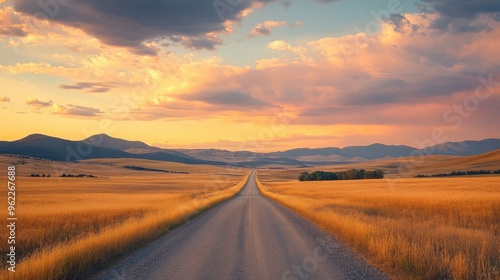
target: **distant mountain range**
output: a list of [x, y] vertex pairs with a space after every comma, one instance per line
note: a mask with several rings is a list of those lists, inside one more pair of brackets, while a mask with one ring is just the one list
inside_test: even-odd
[[[142, 142], [136, 141], [129, 141], [111, 137], [105, 134], [95, 135], [81, 141], [72, 141], [40, 134], [32, 134], [22, 139], [10, 142], [0, 141], [0, 154], [10, 154], [21, 155], [59, 161], [76, 161], [84, 159], [99, 158], [135, 158], [175, 162], [190, 164], [225, 164], [221, 162], [202, 160], [196, 159], [181, 153], [173, 152], [150, 146]], [[141, 154], [124, 151], [135, 148], [146, 149], [150, 149], [150, 152]]]
[[486, 140], [475, 141], [449, 142], [422, 149], [418, 149], [413, 147], [402, 145], [394, 145], [374, 144], [366, 146], [352, 146], [341, 148], [296, 149], [280, 152], [271, 153], [272, 155], [307, 162], [351, 162], [373, 160], [377, 159], [403, 157], [413, 155], [444, 155], [467, 156], [480, 154], [500, 149], [500, 139], [484, 139]]
[[192, 164], [212, 164], [217, 165], [230, 164], [242, 166], [252, 165], [256, 166], [277, 164], [282, 165], [316, 165], [355, 162], [359, 162], [387, 158], [405, 157], [414, 154], [470, 156], [500, 149], [500, 139], [488, 139], [477, 141], [449, 142], [422, 149], [401, 145], [394, 145], [374, 144], [366, 146], [351, 146], [343, 148], [332, 147], [315, 149], [303, 148], [277, 152], [265, 153], [257, 153], [246, 151], [231, 151], [215, 149], [183, 149], [177, 150], [167, 149], [151, 146], [139, 141], [132, 141], [111, 137], [105, 134], [99, 134], [80, 141], [74, 141], [38, 134], [32, 134], [22, 139], [14, 141], [0, 141], [0, 154], [13, 154], [59, 161], [75, 161], [94, 158], [136, 158]]

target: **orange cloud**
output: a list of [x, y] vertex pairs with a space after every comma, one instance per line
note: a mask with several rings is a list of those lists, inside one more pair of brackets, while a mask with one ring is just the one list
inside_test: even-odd
[[11, 36], [22, 37], [27, 36], [30, 31], [28, 24], [24, 22], [22, 15], [14, 10], [12, 7], [0, 7], [0, 36]]
[[[23, 73], [38, 73], [67, 79], [63, 88], [95, 89], [99, 87], [79, 84], [91, 81], [97, 85], [113, 85], [99, 94], [108, 102], [102, 105], [96, 101], [84, 107], [50, 104], [53, 115], [98, 116], [109, 117], [114, 120], [151, 121], [162, 119], [188, 120], [230, 123], [266, 123], [265, 119], [274, 116], [273, 108], [288, 107], [293, 113], [289, 120], [292, 135], [299, 135], [303, 131], [315, 131], [310, 134], [321, 138], [333, 132], [351, 140], [356, 135], [365, 140], [375, 136], [388, 139], [388, 135], [404, 131], [411, 138], [410, 126], [421, 134], [425, 127], [447, 125], [442, 116], [447, 109], [463, 102], [481, 83], [478, 78], [492, 74], [494, 81], [500, 80], [498, 48], [496, 38], [500, 37], [500, 24], [489, 17], [477, 17], [476, 22], [490, 25], [493, 30], [466, 34], [431, 30], [432, 16], [404, 15], [404, 19], [382, 25], [381, 33], [375, 36], [362, 33], [336, 37], [327, 37], [309, 42], [291, 44], [283, 40], [272, 41], [267, 46], [271, 58], [255, 60], [255, 67], [230, 65], [218, 56], [198, 58], [192, 52], [183, 56], [161, 52], [158, 57], [140, 56], [120, 47], [103, 47], [98, 40], [73, 29], [63, 29], [60, 36], [48, 26], [37, 33], [21, 38], [33, 49], [59, 44], [66, 48], [74, 47], [73, 37], [80, 36], [80, 48], [61, 55], [45, 56], [47, 61], [0, 65], [0, 70], [12, 75]], [[473, 115], [495, 119], [498, 115], [495, 105], [500, 105], [498, 87], [494, 87], [492, 97], [482, 104]], [[129, 97], [136, 90], [147, 93], [122, 109], [123, 104], [114, 102], [115, 98]], [[464, 131], [479, 122], [472, 117], [464, 122]], [[34, 99], [27, 104], [41, 109], [44, 102]], [[326, 143], [327, 139], [303, 139], [312, 146], [314, 141]], [[54, 40], [46, 43], [41, 39], [46, 34]], [[267, 26], [281, 26], [282, 22], [273, 22]], [[294, 139], [285, 137], [282, 144]], [[332, 129], [327, 134], [324, 129]]]

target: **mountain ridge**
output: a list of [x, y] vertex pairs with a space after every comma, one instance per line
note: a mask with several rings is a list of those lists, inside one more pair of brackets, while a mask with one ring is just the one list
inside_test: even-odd
[[299, 148], [276, 152], [262, 153], [247, 151], [231, 151], [220, 149], [165, 149], [149, 145], [141, 141], [133, 141], [112, 137], [106, 134], [97, 134], [78, 141], [69, 140], [36, 133], [17, 140], [11, 141], [0, 141], [0, 153], [6, 153], [29, 156], [61, 161], [68, 161], [92, 158], [118, 157], [131, 158], [139, 158], [195, 164], [223, 164], [246, 165], [257, 165], [276, 164], [293, 165], [316, 164], [316, 165], [366, 161], [387, 158], [405, 157], [412, 155], [446, 155], [469, 156], [500, 149], [500, 139], [494, 138], [489, 138], [481, 140], [469, 140], [458, 142], [447, 142], [420, 149], [405, 145], [386, 145], [379, 142], [364, 146], [347, 146], [343, 148], [334, 147], [316, 148]]
[[[200, 160], [186, 155], [181, 156], [177, 154], [169, 153], [160, 149], [156, 152], [145, 154], [134, 154], [126, 152], [122, 150], [105, 147], [110, 145], [109, 143], [114, 141], [117, 143], [136, 145], [146, 144], [139, 141], [130, 141], [106, 136], [110, 138], [104, 137], [105, 142], [100, 142], [103, 146], [94, 145], [88, 138], [78, 141], [69, 140], [40, 134], [31, 134], [21, 139], [13, 141], [0, 141], [0, 154], [11, 154], [34, 157], [51, 160], [60, 161], [77, 161], [85, 159], [100, 158], [137, 158], [176, 162], [190, 164], [213, 164], [220, 165], [225, 164], [221, 162]], [[100, 135], [95, 135], [90, 137], [94, 137]]]

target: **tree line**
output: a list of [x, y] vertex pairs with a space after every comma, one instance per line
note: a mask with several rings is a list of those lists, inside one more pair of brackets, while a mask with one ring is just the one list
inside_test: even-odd
[[49, 174], [45, 175], [47, 174], [41, 174], [35, 173], [37, 174], [33, 173], [29, 176], [32, 177], [51, 177], [51, 175]]
[[416, 175], [415, 178], [435, 177], [439, 177], [456, 176], [478, 175], [498, 174], [500, 174], [500, 170], [491, 171], [489, 170], [480, 170], [476, 171], [453, 171], [449, 173], [440, 173], [428, 175]]
[[96, 178], [98, 177], [91, 174], [66, 174], [64, 173], [59, 176], [60, 177], [67, 177], [74, 178], [72, 177], [79, 178], [87, 177], [90, 178]]
[[367, 171], [363, 169], [351, 169], [351, 170], [335, 172], [317, 171], [311, 173], [303, 172], [299, 175], [298, 180], [301, 181], [312, 181], [333, 180], [345, 180], [368, 179], [380, 179], [384, 178], [384, 172], [381, 170]]
[[124, 168], [141, 171], [145, 171], [160, 172], [168, 173], [185, 174], [189, 174], [188, 172], [180, 171], [172, 171], [159, 169], [149, 168], [138, 166], [123, 166], [123, 168]]

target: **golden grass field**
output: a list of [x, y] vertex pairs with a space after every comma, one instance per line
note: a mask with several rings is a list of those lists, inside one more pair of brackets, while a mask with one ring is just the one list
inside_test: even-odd
[[[417, 174], [428, 174], [458, 170], [500, 169], [500, 150], [492, 153], [470, 157], [428, 156], [402, 179], [380, 180], [304, 182], [297, 181], [298, 174], [303, 171], [326, 170], [345, 170], [350, 168], [381, 169], [393, 174], [398, 173], [398, 165], [406, 163], [408, 159], [391, 159], [361, 163], [327, 166], [310, 169], [260, 170], [259, 175], [261, 189], [265, 194], [291, 208], [341, 239], [374, 264], [381, 267], [395, 279], [500, 279], [500, 176], [446, 178], [408, 178]], [[0, 272], [0, 279], [62, 279], [85, 278], [120, 257], [144, 245], [203, 210], [236, 194], [243, 185], [248, 170], [200, 165], [190, 165], [135, 159], [96, 159], [69, 166], [49, 161], [0, 156], [0, 165], [4, 169], [15, 162], [17, 169], [17, 261], [16, 273]], [[124, 169], [124, 164], [180, 172], [190, 172], [186, 174], [164, 173]], [[99, 178], [57, 178], [62, 172], [93, 174]], [[5, 268], [7, 246], [0, 246], [0, 260]], [[0, 209], [7, 209], [5, 188], [1, 191]], [[30, 173], [51, 174], [51, 178], [30, 178]], [[7, 211], [0, 211], [0, 217], [5, 221]], [[3, 226], [0, 230], [2, 237], [8, 233]], [[1, 173], [0, 182], [7, 182], [6, 177]]]
[[[364, 162], [348, 163], [320, 166], [315, 169], [334, 171], [342, 171], [352, 169], [358, 169], [373, 170], [378, 169], [382, 170], [388, 175], [387, 178], [406, 178], [415, 176], [419, 174], [423, 174], [428, 175], [438, 173], [445, 173], [453, 171], [486, 170], [500, 170], [500, 150], [472, 156], [456, 156], [434, 155], [418, 157], [408, 157], [384, 159]], [[311, 168], [296, 168], [290, 169], [285, 167], [285, 169], [275, 173], [275, 179], [297, 179], [297, 170], [311, 171]]]
[[[406, 178], [391, 180], [317, 181], [299, 182], [296, 178], [303, 169], [282, 171], [258, 170], [259, 188], [269, 197], [291, 208], [339, 238], [375, 265], [380, 267], [394, 279], [500, 279], [500, 176], [467, 177], [453, 178]], [[463, 169], [451, 170], [470, 170], [468, 166], [462, 165]]]
[[[81, 173], [92, 174], [101, 178], [58, 178], [50, 166], [51, 162], [29, 159], [24, 165], [17, 165], [17, 232], [16, 243], [18, 264], [15, 273], [8, 273], [6, 269], [0, 275], [0, 279], [65, 279], [84, 278], [119, 257], [149, 242], [203, 210], [235, 195], [242, 187], [248, 170], [219, 167], [188, 165], [142, 160], [110, 159], [84, 161], [72, 167], [73, 173]], [[177, 174], [130, 170], [122, 168], [123, 165], [132, 165], [176, 171], [185, 171], [191, 174]], [[0, 251], [2, 266], [6, 264], [7, 246], [0, 246]], [[32, 178], [27, 176], [32, 173], [52, 173], [50, 178]], [[15, 159], [5, 156], [0, 158], [1, 166], [6, 167]], [[7, 205], [6, 199], [1, 199], [2, 217], [5, 222]], [[7, 234], [6, 227], [2, 227], [1, 235]], [[5, 175], [0, 177], [0, 182], [7, 182]], [[1, 195], [6, 198], [7, 194], [4, 189]]]

